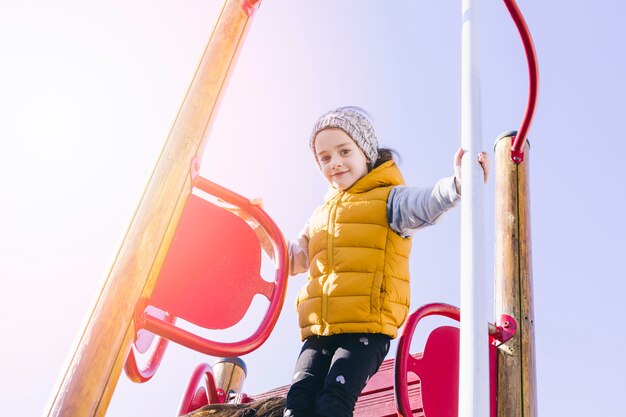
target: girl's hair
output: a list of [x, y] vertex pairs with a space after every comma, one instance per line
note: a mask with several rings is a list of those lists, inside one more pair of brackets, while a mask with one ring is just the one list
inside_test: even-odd
[[282, 417], [285, 406], [285, 398], [281, 397], [272, 397], [263, 400], [253, 401], [252, 403], [240, 404], [210, 404], [184, 416], [185, 417]]
[[374, 169], [386, 162], [392, 160], [399, 162], [399, 157], [398, 153], [394, 150], [389, 148], [382, 148], [382, 147], [378, 149], [378, 157], [373, 166], [372, 169]]

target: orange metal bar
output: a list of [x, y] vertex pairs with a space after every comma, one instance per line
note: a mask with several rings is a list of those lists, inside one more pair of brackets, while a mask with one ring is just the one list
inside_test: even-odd
[[75, 417], [104, 415], [120, 375], [134, 336], [133, 316], [135, 305], [142, 295], [151, 293], [186, 200], [192, 188], [190, 170], [192, 160], [202, 153], [216, 110], [250, 23], [251, 17], [259, 2], [248, 0], [225, 0], [222, 10], [195, 75], [121, 246], [112, 264], [105, 283], [80, 337], [75, 350], [61, 376], [58, 387], [52, 394], [44, 415]]

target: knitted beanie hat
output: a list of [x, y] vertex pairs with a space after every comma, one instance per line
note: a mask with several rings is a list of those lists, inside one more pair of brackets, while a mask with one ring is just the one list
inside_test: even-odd
[[[364, 153], [368, 160], [370, 169], [373, 167], [378, 157], [378, 141], [373, 127], [366, 112], [358, 107], [341, 107], [330, 111], [321, 116], [315, 124], [310, 139], [310, 146], [315, 156], [315, 137], [322, 130], [328, 128], [339, 128], [349, 135]], [[315, 161], [319, 164], [316, 156]]]

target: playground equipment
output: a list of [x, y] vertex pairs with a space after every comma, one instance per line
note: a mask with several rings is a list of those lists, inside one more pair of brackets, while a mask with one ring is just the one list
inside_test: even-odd
[[[284, 300], [286, 264], [284, 237], [266, 213], [249, 200], [198, 176], [200, 158], [221, 96], [260, 0], [226, 0], [209, 43], [123, 242], [74, 353], [47, 408], [46, 416], [104, 416], [123, 368], [133, 381], [145, 382], [155, 375], [169, 340], [212, 356], [241, 356], [261, 346], [271, 332]], [[475, 352], [486, 351], [491, 396], [472, 387], [464, 389], [459, 379], [459, 353], [464, 348], [457, 327], [443, 326], [432, 331], [422, 355], [409, 353], [414, 328], [425, 315], [438, 314], [457, 320], [464, 317], [455, 307], [435, 304], [422, 307], [410, 316], [401, 338], [395, 362], [386, 361], [361, 394], [355, 416], [375, 416], [424, 414], [429, 417], [455, 416], [465, 408], [457, 390], [487, 399], [488, 408], [468, 411], [474, 416], [536, 416], [532, 296], [527, 172], [528, 163], [523, 150], [537, 95], [537, 66], [530, 36], [514, 0], [504, 0], [520, 31], [529, 60], [530, 98], [519, 134], [506, 134], [496, 143], [496, 231], [496, 323], [488, 326], [486, 319], [473, 325]], [[180, 319], [201, 328], [220, 329], [232, 326], [243, 317], [254, 294], [262, 294], [269, 302], [266, 315], [252, 335], [237, 342], [223, 342], [206, 339], [187, 327], [175, 326]], [[229, 388], [219, 387], [212, 365], [202, 364], [195, 369], [180, 407], [179, 416], [204, 404], [230, 401]], [[269, 241], [277, 275], [272, 283], [259, 278], [260, 244]], [[227, 362], [240, 379], [242, 366], [235, 360]], [[255, 397], [284, 394], [284, 387]], [[471, 1], [464, 0], [464, 9], [476, 13]], [[249, 401], [234, 388], [236, 401]], [[236, 296], [235, 301], [223, 302], [224, 294]], [[506, 341], [509, 348], [496, 350]], [[148, 354], [142, 366], [138, 358]], [[464, 121], [472, 129], [476, 122]], [[217, 257], [203, 257], [210, 251]], [[467, 334], [461, 325], [460, 335]], [[198, 191], [214, 197], [207, 198]]]

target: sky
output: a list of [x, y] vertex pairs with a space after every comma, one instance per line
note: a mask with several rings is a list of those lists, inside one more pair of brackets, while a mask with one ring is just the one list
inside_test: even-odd
[[[0, 0], [0, 312], [5, 319], [0, 354], [0, 415], [36, 415], [41, 414], [129, 223], [212, 30], [221, 2], [192, 0], [22, 1]], [[398, 150], [407, 184], [428, 185], [452, 173], [453, 154], [460, 144], [460, 2], [265, 0], [256, 14], [210, 135], [200, 174], [247, 197], [259, 197], [287, 238], [293, 238], [321, 200], [327, 187], [310, 154], [307, 137], [316, 118], [330, 108], [356, 104], [371, 112], [381, 143]], [[540, 415], [614, 415], [626, 390], [625, 338], [619, 327], [626, 284], [623, 263], [626, 220], [622, 213], [625, 197], [621, 177], [626, 145], [618, 128], [626, 115], [626, 4], [618, 0], [603, 1], [518, 1], [534, 39], [539, 62], [540, 90], [536, 115], [529, 133], [532, 244], [538, 407]], [[482, 141], [489, 154], [499, 133], [519, 128], [526, 103], [528, 80], [521, 42], [503, 3], [480, 2]], [[432, 301], [459, 305], [460, 209], [455, 209], [439, 225], [416, 233], [411, 260], [413, 308]], [[133, 384], [122, 374], [109, 408], [108, 416], [153, 416], [174, 413], [195, 363], [215, 360], [171, 344], [158, 374], [147, 384]], [[288, 384], [300, 344], [293, 302], [305, 276], [291, 277], [283, 313], [265, 346], [244, 357], [249, 371], [243, 390], [250, 394]], [[485, 195], [487, 281], [492, 283], [494, 182], [488, 182]]]

